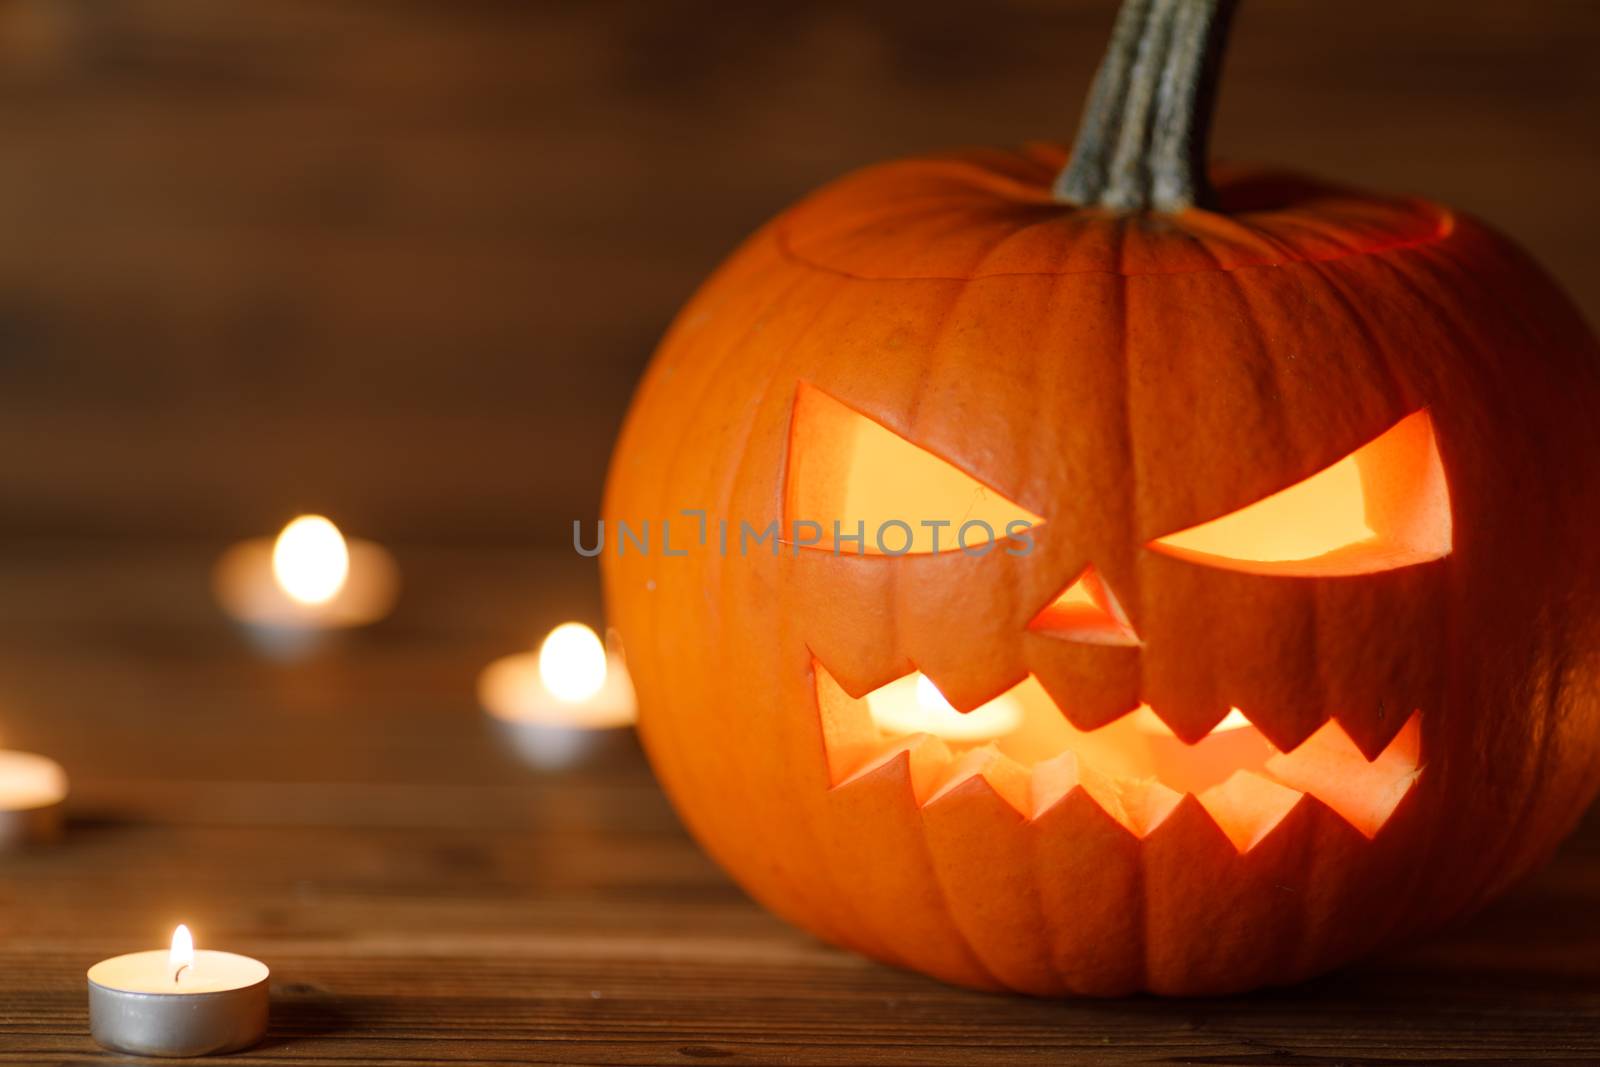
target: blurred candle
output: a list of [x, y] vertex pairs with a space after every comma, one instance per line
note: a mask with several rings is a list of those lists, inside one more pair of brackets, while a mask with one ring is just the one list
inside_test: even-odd
[[36, 843], [52, 841], [60, 836], [64, 803], [68, 790], [67, 776], [59, 763], [40, 755], [18, 751], [0, 750], [0, 850]]
[[542, 767], [568, 764], [584, 752], [600, 732], [632, 726], [636, 715], [635, 694], [621, 655], [607, 650], [593, 630], [579, 623], [563, 623], [546, 636], [538, 651], [514, 654], [492, 662], [480, 675], [478, 686], [479, 701], [488, 713], [511, 729], [513, 744], [527, 759]]
[[233, 545], [220, 557], [213, 571], [213, 587], [219, 603], [232, 618], [249, 626], [282, 631], [311, 631], [348, 628], [369, 624], [389, 614], [398, 593], [398, 568], [389, 552], [374, 542], [345, 538], [331, 520], [319, 515], [301, 515], [289, 523], [276, 538], [256, 538]]
[[1004, 737], [1017, 729], [1023, 722], [1023, 708], [1014, 697], [1004, 694], [966, 713], [956, 711], [928, 677], [914, 672], [867, 695], [868, 708], [873, 721], [894, 734], [903, 735], [927, 733], [950, 741], [984, 741]]
[[303, 605], [323, 605], [333, 600], [345, 586], [349, 575], [350, 556], [345, 539], [333, 523], [322, 516], [305, 515], [294, 519], [280, 533], [273, 546], [272, 569], [275, 582], [291, 600]]
[[209, 950], [196, 951], [188, 928], [180, 924], [174, 932], [170, 948], [133, 953], [102, 960], [87, 972], [91, 1036], [105, 1048], [138, 1055], [173, 1057], [201, 1056], [234, 1051], [256, 1044], [265, 1034], [268, 1016], [268, 968], [258, 960], [232, 953]]

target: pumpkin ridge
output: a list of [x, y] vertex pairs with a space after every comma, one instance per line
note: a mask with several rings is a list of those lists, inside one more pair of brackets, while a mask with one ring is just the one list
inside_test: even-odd
[[[713, 410], [709, 402], [719, 387], [727, 388], [727, 369], [749, 355], [755, 340], [755, 325], [807, 288], [807, 277], [774, 272], [765, 300], [746, 310], [746, 316], [736, 329], [731, 330], [725, 346], [712, 357], [702, 371], [703, 379], [695, 382], [696, 402], [685, 409], [691, 412]], [[707, 787], [703, 779], [705, 772], [675, 734], [667, 733], [653, 748], [671, 746], [670, 763], [676, 793], [691, 795]], [[677, 442], [667, 453], [669, 477], [643, 491], [653, 498], [664, 486], [682, 483], [680, 466], [693, 451], [684, 445], [697, 434], [697, 423], [693, 415], [676, 421]], [[737, 471], [724, 473], [721, 486], [714, 486], [709, 477], [699, 485], [702, 493], [716, 492], [715, 511], [725, 513], [741, 477], [742, 463]], [[844, 904], [840, 928], [862, 925], [854, 897], [836, 883], [829, 897]], [[708, 817], [693, 824], [695, 837], [712, 843], [727, 831]], [[838, 291], [835, 286], [819, 303], [807, 325], [822, 317]], [[740, 434], [739, 451], [746, 454], [749, 434], [756, 422], [753, 411]], [[783, 356], [774, 356], [767, 391], [782, 377], [777, 368], [783, 363]], [[801, 832], [814, 843], [820, 838], [815, 827], [808, 820]], [[649, 632], [656, 642], [668, 631], [666, 627], [652, 626]], [[718, 576], [719, 558], [709, 562], [712, 580]], [[652, 507], [649, 513], [667, 514], [668, 507]], [[652, 609], [660, 610], [662, 602], [651, 598]], [[665, 654], [659, 644], [653, 650], [657, 658]], [[715, 476], [715, 469], [707, 468], [702, 475]], [[804, 907], [812, 914], [816, 908], [808, 901]], [[891, 953], [893, 946], [882, 946], [885, 953]], [[798, 334], [789, 347], [801, 342]], [[662, 500], [670, 507], [672, 500]]]
[[[1301, 231], [1335, 242], [1348, 242], [1347, 236], [1331, 221], [1318, 218], [1314, 214], [1303, 212], [1286, 216], [1284, 221]], [[1402, 239], [1388, 243], [1389, 248], [1381, 244], [1375, 249], [1380, 255], [1391, 247], [1421, 247], [1435, 243], [1446, 238], [1454, 232], [1456, 220], [1454, 213], [1446, 209], [1434, 207], [1439, 214], [1436, 224], [1434, 240], [1415, 238]], [[1301, 261], [1315, 263], [1336, 262], [1365, 255], [1360, 246], [1353, 246], [1348, 253], [1321, 257], [1314, 256], [1304, 257]], [[1266, 233], [1258, 227], [1257, 232]]]
[[[762, 412], [780, 386], [788, 384], [783, 369], [795, 349], [803, 344], [808, 331], [825, 316], [842, 293], [837, 287], [819, 299], [803, 326], [797, 328], [786, 344], [769, 356], [770, 363], [760, 376], [759, 395], [732, 436], [740, 457], [714, 488], [716, 513], [730, 515], [753, 451], [749, 446]], [[857, 899], [830, 869], [826, 876], [833, 887], [829, 897], [842, 906], [841, 910], [853, 919], [854, 929], [866, 929]], [[764, 316], [756, 316], [738, 332], [738, 339], [726, 349], [711, 380], [715, 381], [738, 354], [757, 346], [754, 327]], [[874, 952], [895, 965], [905, 965], [894, 945], [873, 931], [869, 941]], [[784, 488], [787, 481], [788, 448], [784, 450], [776, 481], [776, 514], [783, 515]], [[798, 820], [799, 832], [816, 846], [827, 837], [814, 818]], [[707, 588], [723, 588], [721, 574], [725, 560], [717, 557], [708, 562]], [[797, 278], [795, 284], [783, 286], [768, 307], [778, 307], [801, 284]], [[793, 416], [793, 391], [785, 402], [790, 422]], [[814, 671], [815, 660], [807, 648], [808, 659]], [[792, 428], [786, 428], [783, 437], [787, 438]]]
[[[1541, 857], [1531, 856], [1523, 843], [1543, 812], [1549, 810], [1550, 800], [1529, 789], [1519, 796], [1517, 814], [1506, 821], [1513, 830], [1500, 838], [1493, 849], [1494, 859], [1479, 869], [1500, 874], [1479, 875], [1479, 884], [1468, 907], [1474, 907], [1498, 892], [1500, 887], [1525, 873]], [[1394, 270], [1395, 278], [1419, 300], [1439, 309], [1443, 328], [1452, 333], [1455, 346], [1481, 354], [1471, 332], [1462, 328], [1449, 313], [1449, 307], [1437, 297], [1438, 288], [1448, 293], [1458, 287], [1479, 287], [1479, 299], [1492, 299], [1493, 292], [1482, 292], [1480, 277], [1451, 256], [1424, 256], [1418, 278]], [[1536, 752], [1529, 753], [1526, 765], [1539, 768], [1550, 765], [1552, 748], [1560, 743], [1561, 687], [1565, 676], [1561, 668], [1546, 664], [1546, 684], [1538, 702], [1540, 726]], [[1460, 624], [1454, 612], [1444, 612], [1444, 647], [1455, 649], [1460, 647]], [[1570, 660], [1572, 646], [1556, 641], [1541, 650], [1544, 655], [1566, 662]], [[1440, 844], [1431, 840], [1424, 844], [1431, 851], [1438, 850]], [[1561, 628], [1571, 625], [1563, 618]]]
[[[1144, 528], [1140, 516], [1140, 468], [1138, 442], [1133, 419], [1135, 402], [1135, 373], [1129, 340], [1131, 333], [1130, 321], [1132, 297], [1129, 284], [1124, 280], [1109, 288], [1118, 305], [1114, 317], [1118, 332], [1114, 340], [1115, 356], [1107, 361], [1119, 376], [1119, 381], [1110, 391], [1121, 403], [1120, 418], [1115, 421], [1127, 466], [1123, 512], [1134, 531]], [[1132, 585], [1124, 585], [1124, 611], [1131, 620], [1144, 617], [1143, 583], [1139, 581], [1137, 559], [1122, 577]], [[1139, 654], [1135, 666], [1135, 696], [1140, 699], [1148, 684], [1145, 656]], [[1116, 261], [1121, 267], [1126, 251], [1127, 227], [1119, 221], [1117, 233]], [[1141, 982], [1148, 971], [1147, 962], [1141, 958]], [[1138, 648], [1143, 649], [1142, 637]]]
[[[1080, 268], [1045, 271], [995, 271], [965, 277], [951, 274], [878, 275], [849, 270], [825, 263], [796, 248], [786, 219], [774, 227], [773, 236], [777, 252], [791, 264], [850, 280], [866, 282], [891, 281], [923, 281], [968, 282], [986, 279], [1077, 276], [1156, 277], [1239, 272], [1263, 268], [1277, 268], [1302, 264], [1319, 264], [1354, 259], [1377, 258], [1436, 245], [1449, 239], [1456, 230], [1456, 214], [1448, 209], [1434, 207], [1439, 215], [1434, 230], [1419, 237], [1405, 237], [1363, 246], [1357, 245], [1332, 253], [1287, 253], [1281, 258], [1249, 260], [1225, 264], [1202, 242], [1196, 242], [1217, 265], [1210, 267], [1151, 270]], [[1017, 229], [1018, 233], [1038, 223]]]
[[[1363, 313], [1359, 301], [1346, 291], [1345, 284], [1331, 271], [1318, 264], [1313, 267], [1313, 276], [1323, 284], [1323, 293], [1346, 312], [1347, 320], [1365, 342], [1370, 354], [1370, 365], [1380, 371], [1392, 391], [1395, 405], [1402, 408], [1412, 407], [1416, 398], [1409, 397], [1396, 369], [1390, 352]], [[1339, 722], [1369, 760], [1375, 760], [1404, 726], [1403, 722], [1377, 730], [1370, 726], [1371, 713], [1350, 706], [1326, 716]], [[1313, 635], [1311, 647], [1317, 647], [1318, 635], [1323, 628], [1327, 606], [1321, 596], [1315, 597], [1308, 618]], [[1325, 706], [1330, 693], [1337, 692], [1336, 680], [1328, 676], [1326, 662], [1317, 657], [1317, 690]], [[1436, 691], [1434, 701], [1440, 700]]]
[[[747, 326], [732, 332], [724, 348], [707, 361], [703, 381], [696, 383], [696, 404], [686, 410], [703, 410], [706, 399], [713, 393], [722, 371], [749, 342], [749, 331]], [[666, 486], [674, 484], [679, 465], [691, 451], [683, 446], [693, 431], [693, 418], [684, 418], [674, 428], [676, 432], [672, 447], [664, 452], [669, 457], [666, 468], [667, 477], [633, 490], [641, 493], [654, 504], [658, 494], [664, 491]], [[801, 279], [783, 277], [775, 272], [770, 293], [757, 307], [745, 309], [750, 323], [758, 322], [770, 309], [778, 306], [804, 284]], [[674, 774], [692, 777], [695, 762], [674, 737], [668, 742], [673, 750], [670, 758]], [[653, 626], [648, 630], [653, 642], [659, 642], [666, 631], [665, 627]], [[660, 600], [651, 598], [651, 611], [660, 610]], [[652, 651], [658, 656], [664, 653], [658, 644]], [[651, 512], [667, 510], [652, 506]], [[662, 501], [669, 506], [672, 501]]]
[[[999, 976], [997, 967], [980, 952], [975, 934], [965, 927], [951, 902], [952, 894], [933, 842], [929, 837], [928, 804], [917, 802], [918, 837], [926, 854], [928, 865], [943, 905], [943, 913], [959, 944], [964, 946], [974, 965], [998, 987], [1013, 992], [1020, 991], [1015, 983], [1006, 981]], [[1020, 812], [988, 782], [982, 773], [977, 773], [961, 784], [966, 785], [976, 780], [975, 791], [989, 794], [1002, 811], [1008, 811], [1021, 816], [1021, 821], [1026, 825], [1029, 816]]]
[[950, 890], [940, 872], [938, 858], [928, 834], [923, 802], [913, 795], [911, 799], [915, 817], [915, 838], [921, 849], [923, 858], [939, 897], [941, 914], [957, 945], [980, 974], [996, 988], [1011, 990], [1011, 986], [996, 975], [989, 962], [981, 958], [970, 932], [962, 927], [951, 904]]

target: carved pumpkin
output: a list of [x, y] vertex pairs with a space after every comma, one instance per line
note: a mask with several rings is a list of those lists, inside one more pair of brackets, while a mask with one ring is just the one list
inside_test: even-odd
[[1222, 21], [1212, 3], [1132, 2], [1124, 9], [1072, 159], [1054, 147], [976, 152], [874, 166], [817, 192], [758, 232], [696, 295], [666, 336], [639, 391], [614, 457], [604, 513], [611, 524], [669, 523], [647, 551], [614, 535], [603, 560], [609, 607], [641, 696], [641, 734], [664, 785], [697, 838], [760, 901], [827, 940], [964, 985], [1042, 994], [1213, 993], [1294, 980], [1476, 908], [1550, 852], [1595, 792], [1600, 721], [1600, 351], [1574, 310], [1532, 262], [1481, 224], [1433, 203], [1360, 193], [1253, 169], [1196, 177]]

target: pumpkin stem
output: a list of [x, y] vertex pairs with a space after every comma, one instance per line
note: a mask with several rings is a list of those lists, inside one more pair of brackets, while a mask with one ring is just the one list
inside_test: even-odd
[[1057, 200], [1077, 205], [1102, 207], [1120, 213], [1174, 213], [1206, 203], [1209, 196], [1205, 165], [1210, 122], [1227, 29], [1237, 0], [1124, 0], [1105, 56], [1095, 78], [1070, 161], [1053, 186]]

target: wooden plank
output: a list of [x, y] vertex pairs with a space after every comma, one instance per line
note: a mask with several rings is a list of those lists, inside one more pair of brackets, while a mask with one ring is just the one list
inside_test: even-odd
[[58, 755], [75, 777], [69, 833], [60, 847], [0, 859], [0, 1064], [103, 1062], [87, 1035], [83, 971], [99, 957], [156, 944], [177, 920], [190, 923], [203, 941], [265, 958], [274, 970], [273, 1025], [264, 1046], [217, 1063], [726, 1063], [877, 1064], [1595, 1062], [1600, 1044], [1600, 819], [1591, 818], [1550, 867], [1514, 894], [1451, 933], [1301, 987], [1219, 1000], [1049, 1002], [966, 993], [832, 949], [768, 916], [736, 890], [681, 831], [631, 739], [619, 738], [565, 771], [521, 765], [471, 703], [471, 676], [537, 602], [552, 621], [586, 596], [565, 558], [398, 548], [420, 593], [380, 628], [297, 662], [264, 662], [217, 618], [203, 594], [207, 550], [172, 546], [106, 552], [94, 545], [13, 545], [1, 552], [0, 689], [6, 740]]
[[[146, 0], [30, 1], [0, 7], [0, 616], [0, 743], [56, 755], [75, 781], [68, 838], [54, 850], [0, 858], [0, 1064], [112, 1062], [88, 1040], [82, 972], [96, 958], [157, 943], [182, 918], [207, 942], [262, 956], [275, 970], [273, 1031], [265, 1045], [223, 1063], [1272, 1063], [1600, 1063], [1600, 819], [1591, 816], [1548, 868], [1486, 913], [1441, 936], [1302, 987], [1222, 1000], [1052, 1003], [965, 993], [834, 950], [778, 922], [746, 899], [684, 835], [632, 740], [617, 737], [566, 768], [529, 766], [473, 705], [475, 672], [566, 618], [600, 619], [594, 569], [566, 549], [570, 519], [593, 514], [611, 438], [652, 343], [697, 280], [762, 219], [824, 179], [873, 160], [953, 145], [1069, 135], [1112, 4], [721, 4]], [[1594, 207], [1600, 4], [1344, 4], [1281, 0], [1245, 6], [1221, 104], [1218, 151], [1232, 158], [1275, 159], [1372, 187], [1422, 191], [1490, 218], [1524, 243], [1600, 318], [1600, 214]], [[300, 509], [326, 509], [355, 531], [393, 541], [407, 582], [396, 617], [297, 658], [271, 657], [220, 618], [207, 590], [209, 564], [230, 538], [260, 534]]]
[[[722, 255], [765, 218], [816, 184], [869, 161], [948, 146], [1068, 136], [1110, 19], [1111, 3], [938, 5], [902, 0], [870, 5], [585, 4], [111, 1], [79, 5], [38, 1], [0, 7], [0, 487], [10, 528], [46, 534], [239, 535], [306, 507], [333, 509], [381, 533], [441, 541], [563, 544], [569, 519], [589, 515], [631, 384], [674, 310]], [[1600, 217], [1591, 205], [1600, 8], [1590, 3], [1335, 4], [1288, 0], [1245, 8], [1219, 113], [1219, 154], [1280, 161], [1374, 188], [1425, 192], [1494, 220], [1545, 260], [1592, 316], [1600, 319]]]

